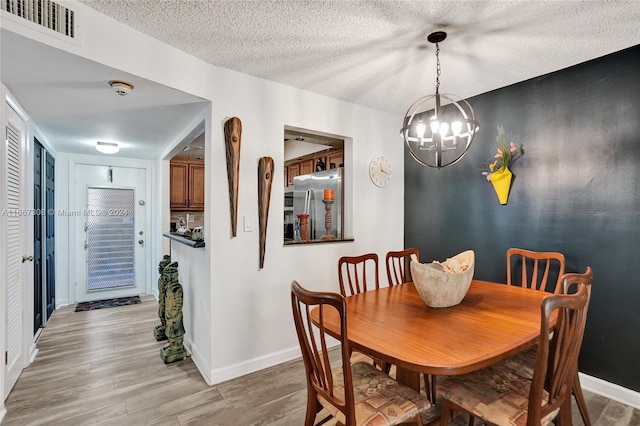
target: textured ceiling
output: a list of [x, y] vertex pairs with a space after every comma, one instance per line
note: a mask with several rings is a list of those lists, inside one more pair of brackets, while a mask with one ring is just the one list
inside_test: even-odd
[[[427, 34], [442, 29], [450, 35], [441, 45], [441, 92], [469, 97], [640, 44], [640, 0], [626, 1], [416, 1], [226, 0], [79, 0], [86, 5], [155, 38], [213, 64], [288, 85], [401, 115], [416, 98], [433, 92], [435, 84], [435, 47], [426, 41]], [[54, 147], [61, 152], [92, 154], [95, 140], [123, 140], [120, 157], [156, 158], [176, 136], [176, 129], [184, 129], [205, 105], [202, 99], [58, 50], [1, 29], [1, 80], [17, 98]], [[133, 82], [137, 88], [125, 99], [115, 96], [105, 82], [115, 78]], [[46, 67], [41, 66], [34, 58], [46, 58]]]
[[435, 84], [435, 48], [426, 41], [426, 35], [437, 30], [446, 31], [450, 36], [440, 45], [442, 66], [441, 91], [467, 97], [485, 92], [595, 58], [640, 43], [640, 1], [392, 1], [244, 0], [240, 1], [128, 0], [80, 0], [85, 4], [140, 31], [213, 64], [289, 85], [402, 115], [416, 98], [433, 92]]

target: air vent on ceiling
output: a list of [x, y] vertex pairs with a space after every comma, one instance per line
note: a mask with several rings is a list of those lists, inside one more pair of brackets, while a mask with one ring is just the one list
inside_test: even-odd
[[1, 0], [2, 9], [12, 14], [32, 22], [43, 27], [69, 37], [74, 38], [74, 23], [75, 16], [74, 11], [50, 0]]

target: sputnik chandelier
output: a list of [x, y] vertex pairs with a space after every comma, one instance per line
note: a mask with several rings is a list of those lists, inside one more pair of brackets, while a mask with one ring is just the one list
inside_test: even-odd
[[440, 50], [439, 45], [448, 35], [444, 32], [434, 32], [427, 37], [428, 41], [435, 44], [436, 50], [436, 83], [435, 94], [422, 97], [412, 104], [405, 115], [401, 134], [407, 146], [412, 157], [420, 164], [427, 167], [440, 168], [452, 165], [460, 161], [469, 148], [479, 128], [479, 124], [475, 118], [474, 111], [468, 102], [453, 95], [439, 93], [441, 68], [439, 56]]

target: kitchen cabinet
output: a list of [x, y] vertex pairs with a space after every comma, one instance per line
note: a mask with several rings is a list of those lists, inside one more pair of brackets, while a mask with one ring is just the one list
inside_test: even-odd
[[294, 177], [300, 175], [300, 165], [299, 163], [295, 163], [287, 166], [287, 186], [293, 186], [294, 181]]
[[204, 211], [204, 186], [204, 173], [205, 169], [204, 162], [192, 162], [170, 161], [170, 206], [171, 210], [194, 211]]
[[309, 174], [315, 171], [315, 163], [313, 159], [308, 159], [310, 160], [305, 160], [300, 162], [300, 175], [304, 175]]
[[337, 151], [329, 153], [327, 163], [327, 169], [330, 169], [339, 167], [343, 166], [344, 162], [344, 150], [339, 150], [341, 151]]
[[332, 151], [327, 154], [315, 155], [311, 158], [301, 159], [293, 163], [285, 164], [285, 185], [289, 187], [294, 185], [294, 177], [308, 174], [321, 170], [315, 170], [319, 159], [324, 164], [326, 169], [335, 168], [343, 166], [344, 160], [344, 150], [338, 150], [336, 151]]

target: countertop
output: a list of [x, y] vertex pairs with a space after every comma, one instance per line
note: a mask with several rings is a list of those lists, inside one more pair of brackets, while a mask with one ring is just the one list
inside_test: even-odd
[[188, 237], [181, 234], [169, 232], [169, 233], [164, 232], [163, 236], [169, 239], [194, 248], [200, 248], [205, 247], [205, 240], [193, 240]]

